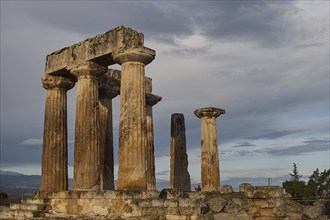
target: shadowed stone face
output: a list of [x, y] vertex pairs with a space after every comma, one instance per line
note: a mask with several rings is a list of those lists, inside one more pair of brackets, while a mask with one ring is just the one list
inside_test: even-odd
[[191, 191], [190, 180], [190, 176], [188, 170], [188, 156], [186, 152], [186, 141], [185, 130], [184, 115], [179, 113], [174, 113], [176, 114], [172, 114], [171, 121], [171, 147], [170, 182], [170, 187], [180, 189], [184, 191]]
[[152, 92], [152, 79], [148, 77], [145, 77], [145, 81], [146, 101], [146, 143], [147, 159], [146, 163], [147, 183], [147, 189], [150, 190], [156, 190], [155, 164], [154, 151], [154, 140], [153, 119], [153, 113], [152, 106], [156, 105], [157, 103], [161, 101], [162, 97], [151, 94]]
[[119, 95], [119, 89], [120, 81], [114, 78], [109, 74], [110, 70], [99, 78], [99, 113], [100, 121], [99, 119], [100, 128], [99, 132], [100, 144], [100, 162], [101, 166], [100, 189], [103, 190], [114, 190], [114, 165], [113, 142], [113, 131], [112, 108], [112, 99]]

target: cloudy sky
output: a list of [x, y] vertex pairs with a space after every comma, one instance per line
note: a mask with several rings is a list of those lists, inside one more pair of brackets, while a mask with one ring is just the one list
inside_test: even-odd
[[[146, 75], [153, 77], [153, 92], [164, 99], [154, 107], [154, 115], [157, 180], [169, 180], [169, 168], [170, 119], [172, 113], [184, 113], [185, 117], [189, 168], [193, 184], [200, 182], [200, 120], [192, 113], [196, 108], [212, 106], [226, 109], [226, 114], [217, 118], [221, 176], [221, 182], [254, 178], [266, 185], [268, 176], [281, 182], [292, 169], [292, 163], [296, 163], [301, 174], [310, 175], [315, 168], [325, 169], [329, 167], [329, 1], [254, 1], [1, 1], [1, 169], [31, 174], [40, 174], [45, 94], [40, 79], [43, 74], [46, 54], [102, 33], [120, 25], [130, 27], [145, 34], [145, 46], [156, 50], [156, 59], [146, 67]], [[72, 176], [76, 87], [68, 92], [69, 167]], [[115, 151], [117, 151], [119, 105], [117, 97], [114, 101], [114, 119]], [[117, 65], [110, 68], [121, 68]]]

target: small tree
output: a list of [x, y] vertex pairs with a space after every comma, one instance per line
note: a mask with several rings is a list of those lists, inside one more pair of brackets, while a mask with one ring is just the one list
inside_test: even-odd
[[305, 197], [309, 197], [310, 193], [310, 191], [306, 185], [306, 183], [305, 182], [300, 180], [301, 176], [298, 171], [297, 165], [294, 162], [293, 164], [293, 168], [292, 173], [288, 173], [291, 177], [292, 178], [288, 181], [287, 179], [286, 181], [282, 183], [282, 185], [286, 192], [291, 194], [294, 199], [301, 199]]
[[293, 163], [293, 167], [292, 174], [290, 172], [289, 174], [291, 177], [291, 181], [300, 181], [300, 178], [303, 176], [299, 175], [299, 174], [296, 163]]
[[322, 171], [320, 174], [319, 169], [316, 169], [313, 173], [309, 178], [309, 180], [307, 184], [311, 191], [313, 196], [325, 196], [329, 195], [330, 191], [330, 179], [329, 181], [330, 175], [330, 169]]

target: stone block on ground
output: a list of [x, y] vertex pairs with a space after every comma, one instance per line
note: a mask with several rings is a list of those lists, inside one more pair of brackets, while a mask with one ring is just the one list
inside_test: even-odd
[[221, 187], [220, 192], [222, 194], [228, 194], [234, 192], [233, 187], [230, 185], [225, 185]]
[[213, 212], [217, 213], [221, 212], [228, 203], [229, 202], [225, 199], [220, 197], [221, 198], [213, 198], [207, 201], [207, 203], [210, 208]]

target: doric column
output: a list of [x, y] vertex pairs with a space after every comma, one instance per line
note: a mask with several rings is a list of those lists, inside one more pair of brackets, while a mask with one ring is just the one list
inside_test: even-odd
[[185, 124], [184, 115], [180, 113], [174, 113], [171, 117], [171, 147], [170, 152], [171, 156], [170, 165], [170, 188], [182, 189], [184, 191], [191, 191], [190, 176], [188, 170], [188, 157], [186, 147], [186, 143]]
[[156, 190], [155, 164], [154, 149], [154, 140], [153, 119], [153, 115], [152, 106], [156, 105], [160, 100], [161, 102], [162, 97], [155, 95], [151, 94], [152, 90], [152, 79], [147, 77], [145, 78], [146, 102], [146, 130], [147, 128], [146, 134], [147, 162], [146, 160], [147, 184], [147, 190]]
[[74, 190], [98, 190], [100, 187], [100, 181], [101, 167], [99, 155], [100, 155], [99, 142], [99, 105], [98, 82], [98, 77], [106, 72], [106, 68], [96, 63], [90, 61], [86, 61], [71, 69], [70, 72], [77, 77], [78, 85], [76, 103], [76, 113], [74, 161]]
[[146, 115], [144, 78], [145, 76], [144, 67], [154, 59], [155, 55], [155, 51], [147, 48], [136, 48], [113, 53], [113, 60], [122, 66], [121, 74], [120, 105], [120, 115], [119, 138], [118, 184], [117, 187], [118, 190], [132, 189], [141, 190], [146, 190], [147, 186], [146, 175], [146, 126], [145, 119]]
[[100, 158], [102, 171], [100, 181], [100, 190], [114, 190], [114, 167], [113, 144], [113, 131], [112, 108], [112, 99], [116, 97], [119, 93], [119, 81], [109, 76], [109, 74], [105, 74], [100, 77], [99, 84], [99, 97], [100, 119], [99, 121], [100, 125]]
[[201, 119], [201, 191], [218, 191], [220, 188], [220, 177], [219, 166], [218, 147], [218, 143], [216, 125], [216, 118], [222, 114], [225, 114], [225, 111], [226, 110], [212, 107], [208, 107], [195, 110], [194, 113], [197, 117]]
[[42, 163], [41, 186], [41, 193], [60, 191], [64, 191], [68, 190], [68, 170], [67, 137], [67, 96], [66, 92], [74, 86], [75, 82], [67, 78], [58, 76], [44, 75], [42, 79], [43, 88], [47, 89], [45, 110], [43, 142]]

